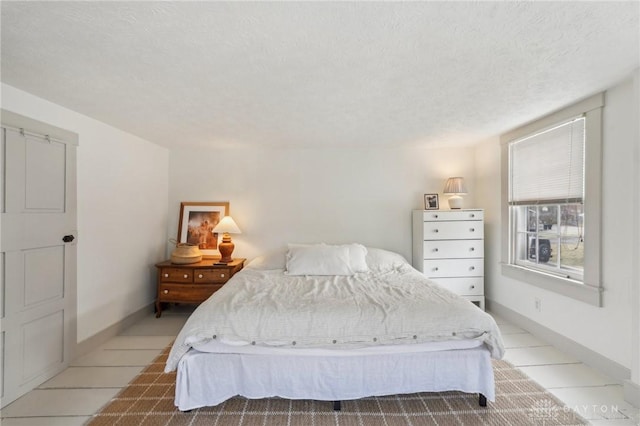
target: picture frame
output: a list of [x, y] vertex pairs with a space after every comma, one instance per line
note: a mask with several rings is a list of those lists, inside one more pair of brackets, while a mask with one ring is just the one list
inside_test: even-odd
[[424, 194], [424, 209], [427, 210], [438, 210], [439, 208], [439, 197], [437, 193], [432, 193], [434, 194]]
[[218, 234], [212, 232], [213, 229], [225, 215], [229, 215], [229, 202], [181, 202], [180, 207], [180, 213], [177, 239], [179, 243], [185, 243], [197, 245], [200, 249], [204, 258], [215, 258], [220, 257], [218, 250]]

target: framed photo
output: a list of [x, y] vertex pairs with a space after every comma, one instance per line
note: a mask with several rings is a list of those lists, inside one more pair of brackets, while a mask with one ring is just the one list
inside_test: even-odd
[[424, 194], [424, 205], [425, 210], [438, 210], [439, 208], [439, 198], [438, 194]]
[[229, 202], [181, 202], [178, 232], [178, 242], [197, 245], [205, 258], [219, 257], [218, 249], [218, 234], [212, 232], [213, 228], [217, 225], [224, 216], [229, 215]]

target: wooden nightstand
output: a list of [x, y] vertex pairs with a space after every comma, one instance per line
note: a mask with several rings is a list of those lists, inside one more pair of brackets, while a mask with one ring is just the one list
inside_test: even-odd
[[223, 286], [232, 276], [243, 268], [246, 259], [236, 259], [225, 265], [215, 265], [216, 259], [206, 259], [201, 262], [183, 265], [179, 264], [172, 264], [169, 260], [161, 262], [155, 265], [158, 269], [156, 311], [156, 319], [162, 315], [162, 303], [168, 302], [198, 304], [204, 301]]

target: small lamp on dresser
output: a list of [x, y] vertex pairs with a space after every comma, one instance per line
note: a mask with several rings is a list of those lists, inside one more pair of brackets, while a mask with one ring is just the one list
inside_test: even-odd
[[241, 231], [231, 216], [225, 216], [212, 230], [213, 233], [223, 233], [223, 240], [217, 245], [221, 255], [219, 263], [226, 264], [231, 262], [232, 258], [231, 256], [235, 246], [231, 239], [230, 234], [241, 234]]
[[447, 179], [443, 193], [444, 194], [452, 195], [448, 201], [450, 209], [461, 209], [463, 204], [463, 200], [461, 195], [467, 194], [467, 190], [465, 186], [463, 177], [451, 177]]

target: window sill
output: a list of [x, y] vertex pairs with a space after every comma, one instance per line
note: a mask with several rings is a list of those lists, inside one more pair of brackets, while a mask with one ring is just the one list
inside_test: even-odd
[[502, 263], [502, 274], [507, 277], [547, 290], [599, 307], [602, 306], [601, 288], [587, 285], [577, 281], [546, 273], [518, 266]]

